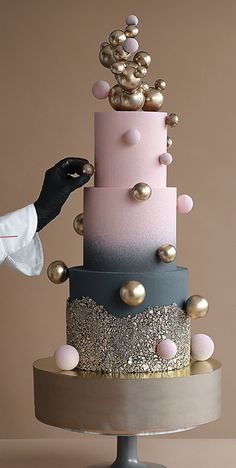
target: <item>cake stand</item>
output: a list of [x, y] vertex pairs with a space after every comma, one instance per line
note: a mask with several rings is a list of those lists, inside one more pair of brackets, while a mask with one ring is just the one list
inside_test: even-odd
[[33, 365], [35, 413], [37, 419], [46, 424], [73, 431], [90, 434], [100, 434], [117, 436], [117, 458], [113, 464], [104, 464], [99, 467], [128, 468], [144, 468], [149, 467], [166, 468], [164, 465], [140, 462], [137, 453], [137, 436], [148, 435], [160, 435], [188, 430], [215, 420], [220, 416], [221, 396], [221, 385], [222, 365], [216, 360], [212, 359], [202, 362], [191, 362], [190, 366], [180, 370], [161, 373], [154, 373], [113, 375], [75, 370], [71, 371], [60, 371], [56, 366], [52, 357], [36, 360]]

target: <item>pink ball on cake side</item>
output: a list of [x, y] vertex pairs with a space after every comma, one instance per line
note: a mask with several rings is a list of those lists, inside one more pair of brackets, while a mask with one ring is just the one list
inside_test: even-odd
[[110, 87], [109, 83], [103, 80], [97, 80], [93, 85], [92, 90], [92, 94], [98, 99], [104, 99], [108, 97], [110, 91]]
[[199, 361], [204, 361], [208, 359], [213, 355], [214, 351], [214, 343], [212, 339], [207, 335], [203, 334], [196, 334], [192, 336], [191, 341], [191, 356], [194, 360]]
[[165, 339], [158, 343], [158, 344], [156, 347], [156, 352], [164, 359], [171, 359], [175, 356], [177, 352], [177, 348], [176, 343], [169, 339]]
[[129, 129], [123, 136], [125, 143], [129, 145], [134, 145], [138, 144], [141, 138], [141, 136], [140, 132], [136, 129]]
[[126, 24], [129, 25], [136, 25], [138, 24], [138, 20], [137, 16], [133, 15], [128, 15], [130, 16], [127, 16], [126, 20]]
[[55, 363], [60, 370], [71, 370], [75, 368], [78, 365], [79, 361], [79, 354], [78, 352], [73, 346], [69, 345], [60, 345], [56, 350], [54, 354]]
[[171, 154], [169, 153], [164, 153], [160, 155], [159, 158], [160, 163], [167, 166], [171, 164], [173, 160], [173, 158]]
[[178, 196], [177, 203], [177, 209], [179, 213], [186, 214], [190, 212], [192, 210], [193, 206], [193, 200], [190, 196], [186, 194], [181, 194], [183, 195]]
[[123, 46], [124, 50], [129, 53], [133, 53], [137, 51], [139, 47], [138, 41], [136, 39], [132, 38], [128, 38], [124, 41]]

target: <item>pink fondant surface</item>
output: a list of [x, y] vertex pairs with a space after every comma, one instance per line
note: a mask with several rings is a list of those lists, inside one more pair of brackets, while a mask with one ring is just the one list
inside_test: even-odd
[[[166, 113], [162, 112], [126, 111], [111, 111], [107, 112], [96, 112], [94, 116], [95, 146], [95, 187], [131, 187], [141, 181], [145, 182], [153, 188], [160, 188], [166, 186], [166, 174], [167, 170], [166, 166], [160, 163], [159, 156], [166, 152], [167, 128], [165, 124]], [[136, 145], [132, 146], [128, 145], [125, 140], [124, 135], [133, 128], [140, 133], [140, 140]]]

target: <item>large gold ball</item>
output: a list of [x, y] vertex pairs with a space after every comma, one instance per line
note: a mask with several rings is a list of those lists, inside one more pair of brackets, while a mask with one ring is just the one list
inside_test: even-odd
[[83, 217], [84, 219], [83, 213], [79, 213], [75, 218], [73, 222], [73, 227], [76, 233], [80, 235], [82, 235], [84, 234], [83, 223]]
[[161, 79], [157, 79], [155, 82], [154, 87], [155, 85], [155, 88], [160, 90], [161, 91], [165, 90], [166, 86], [166, 84], [165, 80]]
[[191, 295], [187, 300], [185, 304], [185, 310], [188, 316], [192, 318], [193, 319], [201, 318], [205, 317], [208, 312], [209, 308], [208, 301], [203, 297], [199, 295]]
[[136, 306], [140, 304], [144, 301], [146, 294], [145, 288], [144, 288], [143, 284], [138, 281], [134, 280], [130, 280], [124, 284], [123, 285], [120, 289], [120, 296], [123, 302], [130, 306]]
[[144, 105], [142, 109], [145, 111], [158, 111], [161, 107], [163, 103], [163, 96], [161, 92], [158, 89], [151, 87], [150, 86], [149, 91], [148, 90], [145, 94], [145, 101]]
[[94, 173], [94, 166], [90, 163], [85, 163], [82, 168], [82, 173], [85, 174], [92, 176]]
[[125, 51], [122, 45], [117, 45], [113, 51], [113, 61], [117, 61], [122, 60], [127, 61], [131, 55], [131, 54]]
[[144, 67], [148, 68], [151, 62], [151, 57], [147, 52], [143, 51], [139, 51], [134, 55], [133, 60], [135, 62], [139, 65], [142, 66], [146, 66]]
[[109, 44], [100, 49], [99, 55], [99, 59], [102, 65], [107, 68], [110, 68], [112, 64], [114, 61], [113, 53], [113, 49], [111, 45]]
[[139, 88], [141, 84], [141, 78], [135, 76], [135, 69], [131, 67], [126, 67], [123, 73], [118, 75], [116, 78], [118, 83], [122, 89], [129, 92], [133, 91]]
[[145, 98], [143, 93], [139, 90], [135, 90], [134, 92], [130, 93], [123, 91], [119, 85], [115, 85], [115, 86], [111, 88], [109, 95], [109, 101], [111, 105], [115, 110], [136, 111], [141, 109], [144, 103]]
[[124, 32], [121, 30], [115, 30], [111, 32], [109, 36], [109, 41], [112, 46], [117, 46], [119, 45], [126, 40], [126, 36]]
[[173, 113], [169, 114], [166, 118], [166, 125], [169, 125], [170, 127], [174, 127], [179, 124], [179, 119], [177, 115]]
[[140, 201], [144, 201], [149, 199], [151, 195], [152, 191], [151, 187], [147, 184], [143, 182], [139, 182], [141, 183], [138, 183], [131, 189], [133, 197], [137, 200]]
[[137, 36], [138, 34], [138, 29], [136, 25], [128, 25], [125, 30], [125, 36], [128, 38], [133, 38]]
[[167, 149], [170, 149], [173, 143], [173, 141], [171, 137], [167, 136]]
[[158, 256], [163, 263], [169, 263], [173, 262], [176, 258], [176, 249], [173, 245], [169, 244], [163, 244], [157, 251]]
[[47, 275], [50, 281], [54, 283], [55, 284], [59, 284], [65, 282], [68, 278], [69, 274], [69, 270], [64, 262], [60, 260], [56, 260], [49, 265], [47, 269]]

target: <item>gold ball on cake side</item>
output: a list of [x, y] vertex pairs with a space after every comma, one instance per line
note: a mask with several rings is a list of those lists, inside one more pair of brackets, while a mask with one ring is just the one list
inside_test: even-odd
[[176, 258], [176, 248], [171, 244], [166, 244], [168, 243], [164, 244], [157, 250], [157, 254], [161, 261], [161, 262], [165, 263], [169, 263], [173, 262]]
[[82, 168], [82, 173], [85, 174], [92, 176], [94, 173], [94, 166], [90, 163], [85, 163]]
[[57, 261], [54, 261], [48, 266], [47, 271], [47, 275], [50, 281], [54, 283], [55, 284], [60, 284], [64, 282], [68, 279], [69, 275], [69, 271], [68, 268], [64, 262], [60, 260], [55, 260]]
[[173, 141], [171, 137], [167, 136], [167, 149], [170, 149], [173, 143]]
[[138, 281], [134, 280], [131, 280], [122, 285], [120, 289], [120, 296], [123, 302], [131, 306], [135, 306], [140, 304], [144, 301], [146, 294], [145, 288], [144, 288], [143, 284]]
[[174, 127], [179, 124], [179, 119], [177, 115], [173, 113], [169, 114], [166, 118], [165, 122], [167, 123], [165, 124], [171, 126], [169, 127]]
[[189, 317], [193, 318], [191, 319], [196, 319], [205, 317], [207, 314], [209, 309], [209, 305], [207, 300], [203, 297], [199, 295], [191, 295], [187, 300], [185, 304], [185, 311]]
[[161, 107], [163, 103], [163, 96], [161, 92], [157, 89], [152, 87], [150, 87], [148, 91], [145, 94], [145, 101], [144, 105], [142, 109], [145, 111], [158, 111]]
[[135, 200], [142, 201], [148, 200], [151, 197], [152, 191], [151, 187], [147, 184], [143, 182], [140, 182], [136, 184], [135, 185], [131, 190], [132, 195]]
[[73, 222], [73, 227], [76, 233], [80, 235], [82, 235], [84, 234], [83, 223], [83, 217], [84, 219], [83, 213], [79, 213], [75, 218]]

